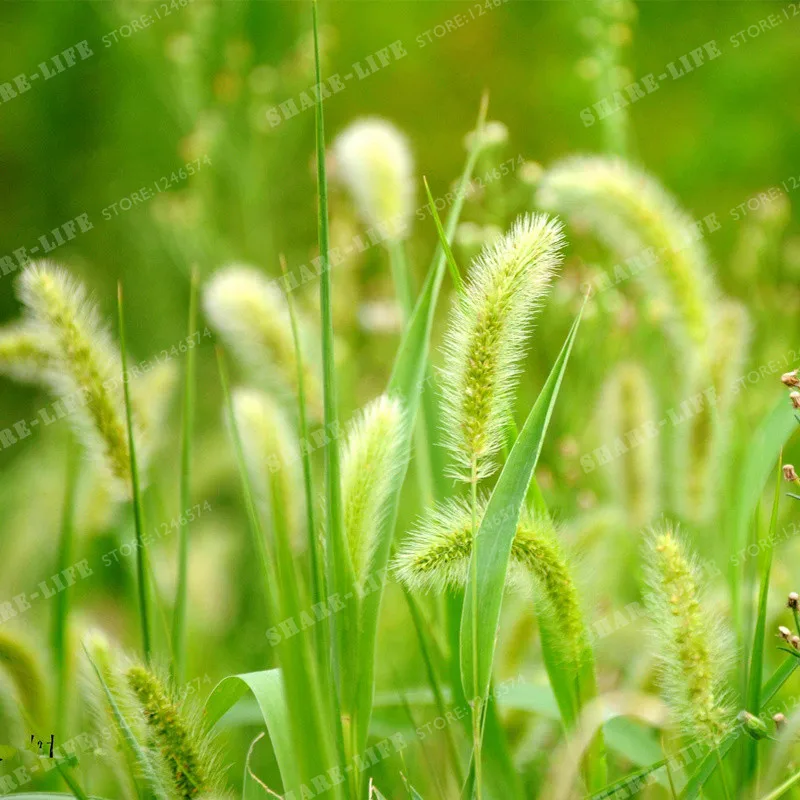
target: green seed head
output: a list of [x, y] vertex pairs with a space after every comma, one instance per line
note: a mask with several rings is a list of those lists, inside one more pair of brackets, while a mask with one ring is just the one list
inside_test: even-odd
[[665, 297], [670, 313], [671, 331], [680, 344], [682, 353], [690, 355], [704, 350], [712, 328], [712, 310], [716, 292], [702, 238], [691, 218], [679, 209], [674, 199], [651, 177], [620, 160], [600, 157], [567, 158], [546, 172], [537, 192], [537, 203], [542, 208], [566, 214], [577, 224], [589, 227], [624, 262], [630, 264], [629, 274], [640, 273], [648, 290], [656, 297]]
[[186, 710], [172, 698], [159, 678], [142, 666], [135, 665], [128, 668], [125, 673], [126, 682], [137, 700], [146, 726], [149, 746], [156, 755], [162, 772], [166, 776], [165, 785], [170, 787], [169, 798], [176, 800], [186, 800], [203, 797], [215, 790], [217, 767], [208, 751], [208, 736]]
[[[234, 353], [258, 378], [276, 383], [275, 389], [298, 391], [297, 364], [289, 311], [286, 299], [276, 284], [270, 282], [255, 268], [239, 265], [231, 265], [220, 270], [210, 280], [203, 291], [203, 304], [205, 312], [212, 326]], [[317, 375], [309, 369], [307, 360], [305, 364], [304, 386], [309, 412], [317, 419], [322, 419], [320, 382]]]
[[47, 371], [48, 381], [55, 392], [73, 412], [68, 417], [86, 442], [89, 450], [104, 468], [117, 492], [123, 496], [130, 496], [132, 487], [130, 469], [127, 427], [121, 381], [119, 375], [120, 357], [100, 319], [97, 307], [88, 299], [85, 288], [63, 270], [47, 263], [29, 266], [20, 277], [18, 287], [20, 297], [37, 334], [45, 341], [45, 348], [52, 356], [51, 368]]
[[461, 480], [469, 481], [489, 476], [495, 469], [494, 457], [502, 445], [502, 432], [510, 414], [525, 344], [536, 312], [560, 262], [563, 239], [560, 224], [544, 215], [524, 215], [518, 219], [508, 234], [484, 249], [473, 265], [464, 296], [457, 299], [451, 312], [444, 346], [443, 393], [446, 442], [455, 459], [454, 475]]
[[[542, 606], [560, 632], [562, 651], [571, 664], [578, 665], [589, 642], [578, 593], [564, 552], [550, 521], [537, 516], [530, 510], [524, 510], [518, 525], [511, 551], [511, 566], [508, 578], [510, 584], [532, 583], [542, 601]], [[469, 503], [461, 499], [453, 499], [436, 506], [425, 515], [403, 545], [394, 561], [394, 569], [399, 579], [412, 589], [442, 591], [449, 587], [461, 588], [466, 584], [473, 544], [472, 515]], [[479, 501], [478, 518], [479, 526], [487, 503], [484, 497]]]
[[342, 464], [342, 490], [344, 509], [344, 525], [349, 544], [351, 559], [357, 580], [363, 582], [367, 577], [394, 480], [400, 468], [400, 450], [404, 421], [402, 407], [399, 401], [383, 395], [365, 407], [351, 424], [345, 443]]
[[46, 338], [32, 326], [21, 324], [13, 324], [0, 330], [0, 373], [20, 382], [31, 383], [47, 383], [47, 371], [51, 364], [51, 357], [48, 351]]
[[715, 747], [732, 726], [732, 714], [726, 687], [726, 674], [732, 651], [729, 632], [726, 627], [703, 603], [699, 570], [671, 526], [667, 525], [662, 529], [653, 532], [647, 545], [648, 581], [651, 592], [648, 603], [654, 623], [654, 637], [661, 664], [660, 683], [666, 701], [684, 730]]

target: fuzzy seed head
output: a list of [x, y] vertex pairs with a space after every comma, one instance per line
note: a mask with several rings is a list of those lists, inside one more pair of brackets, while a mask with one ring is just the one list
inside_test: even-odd
[[712, 325], [711, 311], [716, 292], [709, 268], [707, 255], [693, 220], [678, 207], [674, 199], [650, 176], [635, 169], [622, 160], [599, 157], [582, 157], [563, 160], [547, 171], [536, 194], [539, 207], [569, 215], [576, 225], [588, 227], [623, 260], [630, 259], [631, 273], [644, 271], [645, 285], [656, 295], [665, 295], [672, 313], [672, 331], [681, 343], [704, 349]]
[[633, 440], [632, 436], [647, 430], [647, 426], [656, 418], [656, 401], [649, 377], [641, 365], [631, 362], [624, 362], [616, 366], [602, 389], [597, 418], [604, 437], [614, 441], [614, 455], [604, 471], [611, 490], [628, 516], [632, 527], [638, 529], [649, 523], [655, 514], [659, 494], [660, 456], [656, 438], [643, 434]]
[[[206, 316], [225, 343], [244, 364], [260, 378], [278, 377], [278, 387], [296, 392], [298, 388], [296, 356], [289, 312], [286, 299], [281, 290], [254, 268], [241, 265], [232, 265], [219, 270], [210, 280], [203, 291], [203, 305]], [[305, 362], [304, 385], [309, 411], [315, 418], [321, 418], [320, 382]]]
[[400, 401], [383, 395], [367, 405], [351, 424], [345, 443], [342, 464], [342, 490], [344, 509], [344, 522], [354, 572], [359, 583], [366, 580], [394, 481], [401, 466], [401, 448], [405, 418]]
[[46, 383], [47, 373], [51, 365], [51, 357], [47, 349], [47, 340], [33, 326], [14, 324], [0, 330], [0, 372], [17, 381], [27, 383]]
[[414, 166], [410, 148], [405, 136], [393, 124], [378, 118], [366, 118], [354, 122], [338, 136], [333, 145], [338, 174], [352, 194], [359, 213], [366, 225], [375, 227], [384, 232], [390, 239], [397, 240], [405, 238], [411, 222], [414, 200]]
[[544, 215], [524, 215], [517, 220], [511, 230], [497, 242], [485, 248], [473, 264], [463, 297], [456, 300], [451, 312], [445, 340], [442, 385], [446, 421], [445, 438], [455, 460], [454, 475], [462, 481], [485, 478], [495, 470], [494, 457], [502, 445], [503, 428], [513, 408], [513, 400], [526, 340], [531, 330], [533, 319], [560, 263], [563, 243], [562, 225]]
[[125, 678], [140, 707], [147, 728], [150, 748], [160, 761], [160, 769], [167, 778], [166, 784], [170, 790], [168, 796], [171, 800], [189, 800], [202, 797], [215, 790], [215, 776], [216, 766], [208, 751], [208, 736], [191, 716], [170, 694], [159, 678], [142, 666], [134, 665], [126, 669]]
[[[543, 602], [543, 606], [561, 633], [560, 642], [563, 654], [570, 664], [577, 665], [581, 660], [589, 640], [584, 621], [584, 614], [565, 554], [550, 521], [539, 517], [528, 508], [522, 513], [512, 545], [509, 581], [511, 585], [533, 582]], [[461, 588], [467, 583], [473, 542], [472, 515], [470, 504], [463, 498], [454, 498], [434, 507], [425, 514], [400, 548], [393, 565], [397, 577], [412, 590], [431, 590], [442, 591], [448, 588]], [[486, 498], [480, 498], [477, 519], [479, 527], [487, 504]]]
[[301, 480], [299, 470], [299, 445], [285, 413], [271, 397], [265, 393], [254, 389], [237, 388], [233, 391], [232, 400], [234, 415], [241, 440], [245, 462], [254, 492], [264, 505], [271, 504], [273, 514], [280, 513], [286, 521], [289, 535], [298, 529], [297, 499], [301, 496]]
[[[97, 307], [88, 299], [85, 288], [62, 269], [47, 263], [41, 263], [27, 268], [19, 278], [18, 291], [35, 331], [46, 343], [45, 348], [52, 356], [51, 367], [47, 372], [48, 382], [55, 393], [76, 410], [68, 416], [74, 426], [86, 441], [90, 452], [104, 468], [118, 494], [130, 497], [131, 482], [127, 426], [119, 368], [120, 356], [100, 318]], [[143, 470], [145, 452], [141, 456]]]
[[726, 672], [731, 659], [733, 647], [729, 633], [723, 623], [703, 606], [699, 570], [672, 528], [668, 526], [651, 533], [647, 548], [647, 576], [651, 592], [648, 601], [649, 609], [654, 621], [654, 636], [661, 663], [660, 682], [665, 699], [685, 731], [712, 745], [717, 745], [732, 726], [732, 713], [725, 687]]

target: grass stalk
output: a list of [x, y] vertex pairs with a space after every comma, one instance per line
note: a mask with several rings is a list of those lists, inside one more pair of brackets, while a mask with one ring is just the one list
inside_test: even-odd
[[[309, 434], [305, 388], [303, 348], [300, 337], [294, 300], [291, 291], [285, 291], [296, 358], [298, 415], [298, 433], [300, 438], [306, 512], [308, 547], [311, 562], [312, 594], [314, 604], [321, 602], [326, 595], [324, 570], [316, 535], [316, 518], [314, 502], [313, 475], [309, 448], [301, 445], [309, 441]], [[285, 258], [282, 254], [279, 259], [282, 275], [287, 276], [287, 266]]]
[[152, 658], [149, 603], [149, 590], [145, 567], [146, 549], [143, 535], [144, 529], [142, 500], [133, 429], [133, 417], [127, 368], [127, 356], [125, 332], [124, 309], [122, 283], [118, 284], [118, 318], [125, 406], [133, 497], [134, 524], [137, 548], [136, 553], [138, 596], [143, 651], [145, 663], [149, 665]]
[[[62, 740], [68, 727], [68, 661], [69, 657], [68, 634], [70, 589], [67, 588], [57, 594], [55, 599], [52, 635], [52, 646], [55, 666], [56, 680], [55, 694], [56, 700], [56, 737]], [[57, 573], [60, 574], [70, 566], [72, 560], [74, 533], [74, 512], [78, 470], [77, 447], [70, 436], [67, 447], [66, 472], [66, 488], [61, 523], [57, 562]]]
[[[182, 685], [185, 679], [187, 646], [186, 625], [188, 594], [189, 520], [183, 513], [190, 507], [191, 479], [192, 435], [194, 426], [195, 406], [195, 385], [196, 361], [195, 348], [191, 346], [187, 352], [184, 379], [181, 439], [181, 465], [179, 495], [179, 514], [180, 520], [178, 552], [178, 574], [172, 632], [173, 671], [172, 678], [176, 685]], [[198, 289], [198, 268], [194, 267], [191, 274], [187, 341], [192, 341], [196, 326]]]
[[[470, 704], [472, 712], [472, 724], [475, 782], [475, 793], [477, 800], [481, 800], [482, 794], [482, 776], [481, 753], [482, 738], [481, 711], [481, 688], [479, 684], [478, 626], [478, 589], [477, 558], [470, 558], [470, 574], [472, 605], [472, 647], [473, 679], [472, 696]], [[471, 473], [470, 496], [473, 548], [477, 547], [476, 541], [478, 534], [477, 461], [473, 458]]]
[[[323, 373], [323, 401], [325, 430], [338, 430], [337, 388], [336, 384], [331, 279], [329, 253], [330, 246], [329, 231], [327, 178], [325, 158], [325, 136], [323, 103], [315, 103], [316, 157], [318, 207], [318, 233], [320, 260], [320, 294]], [[344, 529], [339, 442], [327, 436], [324, 445], [327, 551], [326, 575], [328, 588], [341, 597], [355, 597], [355, 582]], [[342, 660], [346, 651], [349, 658], [358, 660], [356, 643], [357, 626], [351, 626], [352, 609], [346, 609], [342, 614], [330, 616], [331, 665], [334, 702], [337, 712], [335, 723], [335, 735], [340, 757], [344, 760], [344, 731], [342, 727]], [[312, 17], [316, 84], [321, 85], [318, 9], [317, 0], [312, 1]], [[356, 711], [347, 704], [350, 717], [350, 735], [351, 747], [358, 752], [357, 733], [353, 720]], [[352, 783], [345, 783], [357, 795], [357, 776], [352, 776]]]

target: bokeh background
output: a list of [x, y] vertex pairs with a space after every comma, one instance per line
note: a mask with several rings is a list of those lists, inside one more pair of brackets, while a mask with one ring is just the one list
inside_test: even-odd
[[[785, 355], [797, 367], [800, 260], [800, 18], [791, 2], [641, 2], [617, 14], [609, 3], [509, 0], [440, 35], [441, 27], [476, 4], [435, 0], [322, 1], [323, 75], [344, 74], [398, 39], [408, 53], [325, 101], [328, 140], [359, 116], [376, 115], [390, 120], [408, 136], [420, 177], [427, 175], [435, 197], [443, 196], [462, 169], [465, 137], [475, 123], [481, 94], [489, 91], [489, 117], [506, 128], [475, 173], [481, 175], [512, 159], [515, 170], [468, 200], [463, 217], [478, 227], [463, 229], [456, 255], [465, 264], [479, 242], [532, 206], [539, 169], [569, 154], [604, 152], [604, 125], [584, 126], [579, 112], [597, 102], [605, 69], [623, 86], [714, 40], [722, 54], [619, 112], [629, 120], [627, 155], [662, 182], [693, 218], [715, 214], [720, 226], [705, 239], [723, 293], [748, 305], [755, 339], [747, 365], [755, 369]], [[131, 354], [137, 361], [171, 349], [185, 334], [189, 271], [196, 264], [202, 279], [227, 262], [244, 261], [277, 276], [279, 253], [295, 268], [317, 255], [313, 108], [272, 126], [267, 111], [310, 88], [313, 78], [309, 4], [298, 0], [168, 3], [6, 1], [0, 11], [0, 80], [7, 82], [85, 40], [94, 54], [0, 105], [0, 257], [33, 244], [52, 229], [85, 213], [94, 227], [50, 254], [86, 282], [111, 321], [118, 280], [125, 285]], [[254, 614], [243, 511], [221, 414], [221, 395], [210, 335], [201, 341], [194, 502], [209, 503], [193, 534], [190, 674], [211, 679], [264, 666], [264, 621]], [[579, 458], [596, 445], [601, 384], [619, 359], [644, 363], [665, 408], [680, 365], [663, 342], [658, 309], [641, 305], [636, 282], [630, 280], [590, 305], [537, 476], [548, 503], [568, 530], [608, 507], [610, 493], [601, 471], [584, 472]], [[8, 598], [49, 577], [63, 498], [68, 426], [60, 423], [0, 451], [0, 585]], [[377, 245], [334, 272], [343, 418], [383, 389], [398, 339], [386, 252]], [[567, 266], [541, 319], [521, 390], [520, 413], [525, 413], [549, 370], [581, 299], [580, 286], [614, 260], [579, 232], [571, 232]], [[135, 646], [133, 558], [122, 559], [74, 588], [77, 626], [100, 622], [127, 645]], [[78, 509], [83, 528], [80, 550], [92, 563], [133, 536], [130, 520], [110, 513], [87, 486]], [[150, 526], [169, 523], [177, 509], [179, 405], [174, 401], [148, 501]], [[418, 658], [390, 648], [407, 633], [408, 621], [393, 590], [389, 593], [384, 634], [393, 657], [380, 665], [384, 684], [420, 679]], [[750, 381], [737, 406], [735, 429], [745, 435], [781, 397], [780, 369]], [[1, 380], [0, 428], [28, 418], [52, 401], [42, 390]], [[420, 285], [437, 239], [429, 215], [413, 228], [408, 251], [415, 284]], [[361, 226], [337, 179], [332, 161], [331, 210], [335, 241], [358, 235]], [[620, 655], [619, 641], [599, 656], [606, 688], [645, 667]], [[639, 597], [634, 584], [618, 587], [612, 603], [598, 578], [589, 614], [596, 618]], [[527, 658], [533, 622], [523, 615], [514, 618], [508, 674]], [[167, 597], [172, 593], [175, 536], [166, 535], [156, 548], [156, 572]], [[591, 35], [593, 20], [608, 16], [617, 67], [601, 64]], [[42, 603], [13, 624], [34, 638], [45, 638], [49, 608]], [[169, 180], [170, 188], [116, 215], [110, 208], [141, 188]], [[0, 276], [0, 321], [19, 315], [12, 275]], [[315, 280], [298, 293], [304, 312], [314, 320], [318, 287]], [[715, 559], [717, 531], [707, 531], [697, 546], [704, 558]], [[785, 578], [796, 543], [784, 541], [777, 579]], [[786, 189], [775, 202], [748, 201], [780, 185]], [[197, 174], [172, 181], [170, 176], [200, 158]], [[404, 506], [406, 527], [420, 506], [413, 496]], [[606, 562], [614, 563], [613, 543], [599, 547]], [[730, 37], [756, 26], [736, 47]], [[144, 14], [153, 24], [133, 29]], [[781, 24], [760, 25], [777, 13]], [[635, 623], [622, 636], [639, 636]]]

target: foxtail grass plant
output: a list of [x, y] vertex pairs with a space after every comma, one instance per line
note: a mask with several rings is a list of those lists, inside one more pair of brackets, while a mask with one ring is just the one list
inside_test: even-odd
[[356, 580], [361, 589], [369, 575], [377, 542], [377, 535], [386, 514], [389, 496], [394, 481], [401, 466], [401, 437], [404, 418], [400, 402], [384, 395], [367, 405], [352, 423], [345, 441], [342, 459], [342, 492], [344, 508], [344, 524]]
[[[277, 382], [276, 389], [297, 391], [296, 359], [290, 317], [285, 298], [277, 283], [269, 281], [254, 268], [241, 265], [232, 265], [219, 270], [207, 283], [203, 292], [203, 308], [212, 326], [232, 352], [260, 379]], [[308, 408], [316, 420], [321, 418], [321, 403], [319, 379], [307, 365], [304, 380]]]
[[643, 285], [652, 297], [665, 303], [669, 311], [669, 330], [678, 343], [680, 356], [690, 361], [705, 352], [713, 324], [713, 307], [717, 294], [701, 232], [691, 218], [679, 208], [674, 198], [652, 177], [621, 160], [598, 157], [574, 157], [558, 162], [546, 171], [539, 185], [536, 198], [538, 207], [567, 215], [576, 226], [590, 228], [629, 268], [629, 273], [642, 275]]
[[29, 266], [20, 277], [18, 285], [20, 298], [24, 304], [31, 326], [44, 340], [52, 360], [46, 376], [55, 394], [76, 408], [69, 418], [93, 457], [102, 465], [118, 493], [130, 498], [132, 488], [125, 408], [119, 377], [120, 356], [100, 318], [96, 305], [89, 300], [85, 288], [62, 269], [47, 263]]
[[299, 524], [296, 499], [299, 495], [301, 483], [298, 459], [300, 445], [283, 409], [267, 393], [257, 390], [237, 387], [231, 395], [237, 427], [243, 434], [242, 446], [251, 484], [262, 511], [270, 516], [269, 508], [279, 506], [286, 522], [287, 534], [294, 539]]
[[533, 317], [540, 306], [561, 260], [563, 237], [560, 223], [543, 215], [525, 215], [517, 220], [508, 233], [498, 242], [484, 249], [470, 271], [463, 296], [454, 301], [445, 338], [442, 383], [446, 443], [453, 458], [453, 477], [472, 484], [491, 475], [497, 469], [496, 456], [504, 444], [504, 428], [513, 409], [513, 402], [526, 342], [532, 328]]
[[651, 592], [648, 603], [656, 652], [660, 662], [660, 684], [663, 696], [683, 732], [715, 750], [733, 726], [734, 716], [726, 682], [733, 655], [733, 641], [724, 622], [710, 609], [703, 590], [700, 570], [673, 525], [666, 522], [662, 527], [651, 532], [646, 550], [647, 568], [647, 582]]
[[610, 462], [603, 467], [609, 489], [617, 503], [627, 516], [630, 528], [636, 530], [648, 524], [657, 512], [660, 488], [660, 458], [658, 437], [653, 434], [657, 423], [656, 402], [651, 380], [641, 365], [631, 361], [617, 365], [603, 386], [597, 415], [598, 429], [613, 442]]
[[707, 523], [714, 519], [727, 475], [725, 469], [736, 401], [743, 389], [743, 374], [750, 345], [751, 325], [747, 311], [741, 304], [731, 301], [718, 303], [714, 310], [712, 334], [705, 368], [698, 377], [698, 383], [702, 388], [691, 402], [687, 421], [678, 427], [677, 433], [675, 474], [677, 478], [675, 493], [679, 510], [688, 519], [698, 523]]
[[[442, 373], [442, 395], [445, 442], [453, 459], [452, 476], [470, 485], [471, 529], [477, 537], [478, 525], [478, 482], [492, 474], [497, 468], [495, 458], [504, 444], [504, 432], [512, 413], [514, 393], [527, 338], [532, 326], [532, 318], [540, 305], [560, 262], [563, 240], [561, 224], [543, 215], [520, 217], [503, 238], [483, 251], [473, 265], [464, 290], [453, 303], [444, 342], [444, 365]], [[481, 762], [482, 710], [478, 701], [482, 694], [477, 685], [466, 687], [475, 699], [472, 706], [475, 780], [479, 798], [482, 790]], [[473, 631], [475, 635], [478, 625], [476, 560], [472, 558]], [[476, 680], [478, 653], [473, 653], [473, 674]], [[477, 646], [477, 634], [472, 642]]]

